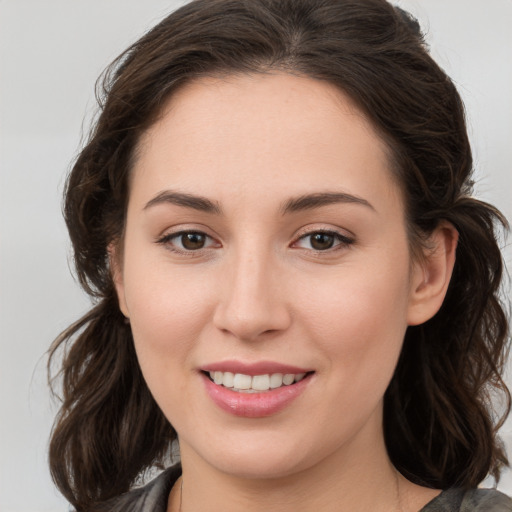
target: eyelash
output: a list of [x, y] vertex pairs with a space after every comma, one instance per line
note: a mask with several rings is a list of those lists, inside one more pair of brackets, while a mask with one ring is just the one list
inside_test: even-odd
[[324, 250], [311, 248], [314, 253], [319, 254], [328, 253], [345, 248], [353, 244], [355, 241], [354, 239], [340, 233], [336, 231], [324, 229], [319, 229], [307, 232], [299, 237], [292, 245], [296, 244], [300, 241], [305, 239], [310, 238], [316, 235], [326, 235], [334, 239], [333, 243], [336, 244]]
[[[334, 239], [333, 243], [334, 245], [325, 249], [305, 249], [313, 251], [316, 254], [321, 254], [328, 253], [345, 248], [353, 244], [355, 240], [340, 233], [332, 230], [319, 229], [302, 234], [291, 245], [292, 247], [301, 241], [316, 235], [326, 235]], [[175, 247], [177, 246], [171, 242], [186, 235], [198, 235], [203, 237], [207, 240], [213, 241], [213, 238], [201, 231], [197, 230], [183, 230], [176, 232], [167, 234], [157, 240], [156, 243], [166, 246], [167, 249], [173, 252], [189, 256], [194, 256], [211, 247], [201, 247], [195, 250]]]
[[202, 231], [196, 230], [183, 230], [176, 232], [167, 234], [157, 240], [157, 243], [165, 246], [169, 250], [176, 253], [185, 255], [190, 256], [194, 256], [198, 253], [205, 249], [209, 249], [211, 247], [202, 247], [198, 249], [194, 250], [183, 248], [177, 248], [175, 244], [172, 243], [173, 240], [181, 238], [186, 235], [198, 235], [203, 237], [207, 240], [211, 241], [214, 239]]

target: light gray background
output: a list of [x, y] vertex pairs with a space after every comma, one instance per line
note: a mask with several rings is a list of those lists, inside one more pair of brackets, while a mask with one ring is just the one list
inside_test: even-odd
[[[88, 303], [69, 274], [69, 246], [60, 212], [60, 199], [65, 174], [79, 146], [83, 119], [90, 119], [95, 107], [93, 84], [100, 71], [121, 51], [182, 1], [98, 0], [0, 0], [0, 384], [0, 508], [1, 512], [64, 511], [68, 507], [52, 486], [46, 466], [47, 440], [56, 407], [51, 405], [45, 378], [45, 352], [54, 337], [87, 309]], [[512, 20], [512, 0], [399, 0], [399, 4], [417, 15], [427, 32], [434, 56], [455, 80], [466, 103], [478, 171], [477, 195], [493, 202], [512, 219]], [[512, 456], [512, 421], [502, 430]], [[512, 476], [508, 472], [499, 486], [512, 495]], [[512, 253], [509, 242], [505, 257], [512, 268]]]

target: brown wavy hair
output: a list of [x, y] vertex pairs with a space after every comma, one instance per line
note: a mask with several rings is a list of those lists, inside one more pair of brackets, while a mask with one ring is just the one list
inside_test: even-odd
[[[384, 433], [392, 463], [410, 480], [436, 488], [477, 485], [489, 473], [497, 478], [508, 460], [496, 434], [510, 410], [510, 394], [502, 378], [509, 341], [508, 321], [499, 296], [503, 265], [497, 238], [507, 222], [497, 209], [472, 197], [472, 158], [466, 130], [464, 107], [453, 83], [430, 57], [416, 20], [384, 0], [195, 0], [175, 11], [124, 52], [106, 71], [99, 87], [100, 114], [70, 173], [65, 192], [64, 213], [73, 246], [78, 280], [94, 300], [94, 308], [57, 338], [50, 350], [49, 368], [62, 355], [58, 379], [62, 386], [62, 405], [54, 426], [49, 449], [50, 471], [59, 489], [78, 511], [91, 510], [94, 505], [128, 490], [146, 469], [166, 462], [175, 432], [152, 398], [141, 373], [134, 349], [131, 331], [120, 312], [109, 266], [107, 247], [122, 238], [129, 190], [129, 174], [139, 138], [156, 120], [167, 100], [178, 88], [199, 77], [241, 73], [287, 72], [330, 82], [349, 95], [372, 122], [392, 151], [395, 171], [404, 192], [410, 242], [414, 254], [442, 219], [455, 225], [460, 237], [453, 276], [442, 309], [427, 323], [407, 329], [401, 357], [384, 399]], [[497, 395], [501, 398], [499, 411], [490, 405]]]

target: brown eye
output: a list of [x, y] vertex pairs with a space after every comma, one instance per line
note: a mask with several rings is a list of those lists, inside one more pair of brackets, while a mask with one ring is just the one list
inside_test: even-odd
[[325, 233], [316, 233], [310, 236], [310, 242], [311, 246], [314, 250], [318, 250], [320, 251], [329, 249], [333, 247], [335, 241], [335, 237], [331, 234]]
[[194, 232], [190, 232], [188, 233], [184, 233], [180, 235], [180, 239], [182, 247], [186, 250], [192, 250], [190, 251], [202, 249], [205, 245], [206, 240], [206, 236], [202, 233]]
[[184, 254], [201, 251], [203, 249], [218, 247], [214, 239], [202, 232], [198, 231], [182, 231], [174, 233], [168, 234], [157, 240], [157, 242], [173, 252]]
[[314, 231], [302, 236], [294, 243], [294, 247], [299, 247], [299, 248], [312, 250], [318, 252], [326, 252], [331, 250], [341, 249], [354, 243], [354, 240], [334, 231]]

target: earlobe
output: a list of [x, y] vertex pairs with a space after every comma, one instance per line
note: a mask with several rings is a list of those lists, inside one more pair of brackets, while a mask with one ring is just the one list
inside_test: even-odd
[[121, 256], [118, 244], [111, 242], [108, 247], [108, 253], [110, 269], [118, 300], [120, 310], [127, 319], [129, 315], [126, 303], [125, 296], [123, 275], [122, 268], [122, 256]]
[[409, 303], [408, 320], [408, 325], [419, 325], [433, 317], [441, 307], [447, 292], [455, 262], [458, 239], [458, 233], [454, 226], [447, 222], [441, 222], [429, 238], [429, 248], [425, 250], [422, 261], [415, 262], [411, 280], [411, 295]]

